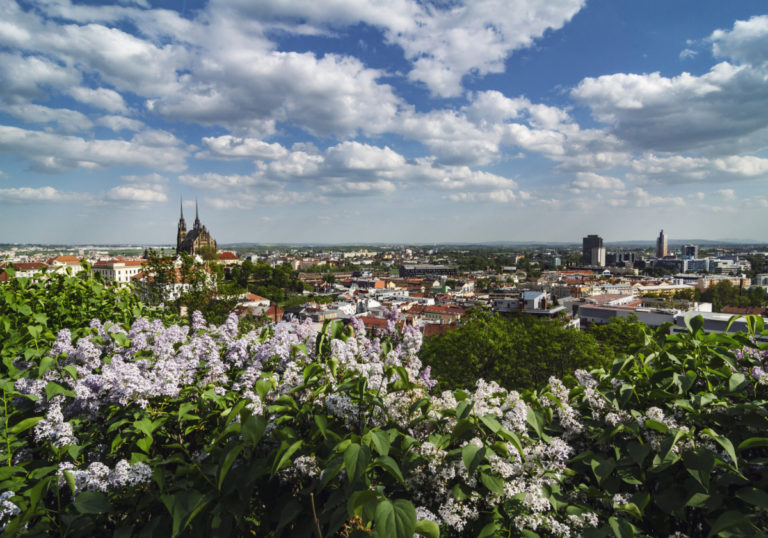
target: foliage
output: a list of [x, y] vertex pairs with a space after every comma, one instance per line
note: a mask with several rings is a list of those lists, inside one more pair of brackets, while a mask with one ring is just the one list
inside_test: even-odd
[[283, 301], [292, 293], [300, 293], [304, 291], [304, 283], [297, 276], [289, 264], [284, 264], [273, 267], [263, 262], [253, 263], [247, 259], [243, 264], [232, 268], [231, 277], [240, 287], [269, 299], [274, 303], [279, 303]]
[[611, 318], [607, 324], [598, 325], [594, 325], [589, 328], [589, 332], [600, 344], [606, 352], [608, 356], [614, 356], [622, 354], [628, 354], [645, 342], [645, 335], [644, 324], [638, 321], [636, 316], [633, 314], [628, 317], [622, 317], [618, 316]]
[[[408, 327], [398, 334], [393, 322], [381, 339], [368, 339], [359, 320], [350, 327], [330, 322], [318, 333], [308, 324], [280, 323], [258, 332], [239, 334], [235, 317], [220, 325], [208, 325], [198, 313], [189, 327], [132, 317], [135, 310], [118, 300], [124, 292], [89, 286], [70, 278], [64, 285], [100, 317], [109, 311], [119, 323], [92, 321], [86, 330], [80, 313], [42, 349], [33, 313], [58, 311], [47, 303], [46, 281], [2, 284], [4, 336], [20, 340], [25, 330], [43, 352], [29, 356], [4, 349], [3, 400], [0, 427], [0, 526], [6, 535], [131, 536], [412, 536], [513, 536], [756, 535], [768, 527], [767, 410], [768, 378], [768, 334], [759, 318], [748, 318], [749, 334], [704, 334], [702, 318], [690, 319], [688, 334], [647, 336], [633, 354], [618, 356], [609, 367], [575, 372], [577, 384], [569, 390], [556, 376], [526, 398], [481, 378], [470, 388], [436, 393], [430, 373], [419, 360], [420, 333]], [[481, 313], [471, 322], [492, 327], [496, 320]], [[67, 299], [53, 292], [52, 301]]]
[[[749, 317], [750, 335], [704, 334], [702, 317], [688, 319], [689, 333], [659, 336], [657, 343], [648, 339], [646, 348], [633, 356], [617, 357], [610, 369], [578, 374], [580, 386], [568, 392], [555, 381], [540, 397], [541, 403], [553, 402], [556, 416], [577, 416], [580, 423], [570, 443], [581, 452], [570, 460], [567, 489], [580, 494], [601, 516], [603, 534], [622, 536], [642, 535], [733, 536], [756, 535], [768, 528], [768, 474], [766, 468], [768, 439], [765, 435], [768, 374], [766, 367], [766, 344], [757, 344], [754, 336], [766, 337], [761, 318]], [[562, 417], [558, 426], [554, 419], [544, 430], [553, 434], [564, 432]]]
[[426, 339], [420, 353], [421, 360], [431, 367], [442, 388], [454, 389], [473, 385], [479, 379], [495, 381], [505, 388], [518, 390], [539, 388], [543, 386], [551, 375], [562, 377], [580, 368], [591, 368], [610, 363], [613, 355], [610, 351], [603, 350], [592, 335], [565, 327], [560, 320], [540, 320], [527, 316], [506, 317], [481, 310], [473, 310], [463, 317], [460, 328]]
[[67, 327], [74, 337], [79, 337], [88, 331], [88, 326], [92, 319], [112, 320], [118, 323], [128, 323], [139, 317], [159, 318], [167, 322], [178, 321], [177, 317], [171, 311], [146, 306], [126, 288], [108, 287], [90, 276], [90, 271], [82, 271], [75, 277], [59, 273], [40, 272], [35, 278], [16, 278], [13, 269], [6, 267], [6, 272], [11, 276], [10, 280], [0, 284], [0, 359], [6, 369], [9, 361], [20, 356], [27, 360], [40, 360], [54, 341], [57, 332]]
[[235, 285], [222, 283], [220, 274], [207, 265], [196, 262], [193, 257], [183, 252], [176, 259], [158, 255], [154, 250], [148, 253], [147, 271], [148, 275], [144, 284], [140, 285], [139, 293], [147, 303], [154, 305], [174, 306], [177, 311], [181, 311], [181, 306], [185, 306], [189, 317], [193, 311], [201, 311], [206, 318], [215, 323], [223, 323], [236, 304], [242, 289]]
[[675, 298], [707, 302], [713, 303], [713, 311], [720, 312], [724, 306], [754, 307], [768, 306], [768, 292], [763, 287], [757, 286], [752, 286], [745, 289], [734, 285], [729, 280], [724, 280], [710, 286], [703, 291], [697, 289], [683, 290], [675, 294]]

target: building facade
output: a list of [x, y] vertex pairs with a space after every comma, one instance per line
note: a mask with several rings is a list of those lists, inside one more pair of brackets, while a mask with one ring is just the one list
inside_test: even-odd
[[217, 243], [205, 226], [202, 225], [199, 219], [198, 205], [196, 201], [196, 216], [193, 227], [188, 233], [183, 215], [183, 207], [181, 208], [180, 217], [177, 228], [177, 242], [176, 253], [179, 254], [185, 252], [193, 256], [199, 252], [201, 248], [211, 248], [215, 251], [217, 247]]
[[668, 239], [666, 234], [661, 230], [656, 242], [656, 258], [662, 258], [668, 255]]
[[603, 239], [599, 236], [593, 234], [583, 238], [583, 246], [582, 263], [585, 265], [605, 267], [606, 259], [605, 249], [603, 246]]

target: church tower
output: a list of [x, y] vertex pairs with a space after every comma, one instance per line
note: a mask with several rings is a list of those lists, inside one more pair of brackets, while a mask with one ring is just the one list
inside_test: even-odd
[[198, 206], [198, 202], [196, 198], [195, 202], [196, 206], [196, 217], [194, 223], [194, 228], [195, 230], [199, 230], [201, 228], [201, 224], [199, 219]]
[[180, 199], [180, 218], [178, 223], [177, 238], [177, 245], [176, 250], [178, 254], [181, 249], [181, 247], [187, 234], [186, 229], [186, 225], [183, 214], [183, 203]]

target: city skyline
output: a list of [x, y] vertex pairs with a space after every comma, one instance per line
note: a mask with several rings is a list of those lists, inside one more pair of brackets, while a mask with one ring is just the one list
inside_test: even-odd
[[531, 0], [436, 3], [399, 0], [385, 6], [371, 0], [293, 1], [124, 1], [109, 6], [66, 1], [12, 2], [0, 5], [0, 194], [0, 243], [174, 243], [180, 196], [191, 211], [198, 197], [201, 217], [219, 243], [383, 243], [578, 242], [580, 237], [597, 233], [607, 242], [649, 240], [663, 228], [680, 238], [759, 241], [768, 221], [768, 17], [763, 2], [624, 2], [564, 0], [553, 5]]

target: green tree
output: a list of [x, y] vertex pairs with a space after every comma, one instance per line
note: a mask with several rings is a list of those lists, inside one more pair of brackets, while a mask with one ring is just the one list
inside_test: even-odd
[[588, 369], [609, 364], [613, 357], [613, 351], [603, 349], [592, 335], [567, 327], [559, 320], [541, 320], [526, 316], [507, 318], [487, 311], [475, 310], [466, 315], [460, 328], [425, 340], [420, 355], [422, 362], [431, 367], [434, 376], [444, 389], [471, 388], [479, 378], [496, 381], [505, 388], [518, 390], [539, 388], [545, 384], [551, 375], [564, 377], [581, 368]]
[[592, 326], [589, 331], [606, 351], [611, 354], [616, 355], [623, 353], [629, 353], [635, 348], [644, 344], [647, 327], [643, 323], [638, 321], [636, 316], [633, 314], [629, 317], [614, 317], [606, 324]]

